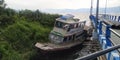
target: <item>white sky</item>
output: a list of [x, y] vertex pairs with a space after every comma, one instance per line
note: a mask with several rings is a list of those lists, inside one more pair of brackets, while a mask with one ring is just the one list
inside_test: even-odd
[[[7, 5], [7, 7], [9, 7], [15, 9], [29, 9], [33, 10], [38, 9], [75, 9], [86, 8], [90, 8], [91, 2], [91, 0], [5, 0], [5, 1]], [[107, 6], [109, 7], [120, 6], [120, 0], [107, 0], [109, 2], [108, 3]], [[100, 7], [104, 7], [103, 8], [105, 7], [105, 2], [106, 0], [102, 0], [100, 0]], [[94, 2], [93, 6], [94, 4], [94, 9], [96, 6], [96, 1], [98, 0], [93, 0]]]

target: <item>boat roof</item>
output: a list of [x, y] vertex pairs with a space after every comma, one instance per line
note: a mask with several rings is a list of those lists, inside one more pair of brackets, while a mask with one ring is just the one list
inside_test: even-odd
[[70, 19], [64, 20], [60, 18], [57, 18], [59, 19], [55, 19], [58, 21], [71, 24], [74, 23], [78, 23], [79, 22], [78, 19]]
[[81, 20], [73, 17], [75, 16], [68, 14], [63, 16], [62, 16], [56, 19], [57, 21], [61, 21], [62, 22], [71, 24], [74, 23], [79, 23], [80, 21]]

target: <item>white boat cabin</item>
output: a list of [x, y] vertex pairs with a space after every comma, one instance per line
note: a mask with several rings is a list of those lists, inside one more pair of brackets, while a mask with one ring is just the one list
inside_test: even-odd
[[71, 41], [76, 40], [78, 40], [81, 35], [82, 31], [83, 32], [86, 21], [80, 21], [79, 19], [75, 19], [73, 15], [67, 14], [69, 15], [61, 16], [61, 17], [56, 19], [56, 21], [54, 25], [54, 27], [49, 36], [49, 38], [51, 41], [52, 42], [57, 44]]

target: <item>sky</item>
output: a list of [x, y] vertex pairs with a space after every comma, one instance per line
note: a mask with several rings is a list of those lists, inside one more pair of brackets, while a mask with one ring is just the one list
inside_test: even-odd
[[[28, 9], [32, 10], [39, 9], [75, 9], [86, 8], [90, 8], [91, 4], [91, 0], [5, 0], [5, 3], [8, 5], [6, 6], [14, 9]], [[118, 0], [107, 0], [108, 1], [107, 6], [107, 7], [111, 7], [120, 6], [120, 1]], [[100, 7], [104, 8], [105, 6], [105, 4], [106, 0], [101, 0], [100, 1]], [[95, 9], [96, 6], [96, 1], [98, 0], [93, 0], [93, 5]]]

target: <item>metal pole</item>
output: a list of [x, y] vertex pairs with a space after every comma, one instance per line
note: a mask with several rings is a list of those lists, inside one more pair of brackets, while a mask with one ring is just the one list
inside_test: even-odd
[[91, 4], [90, 15], [92, 15], [93, 5], [93, 0], [91, 0]]
[[[96, 11], [96, 26], [98, 24], [98, 20], [99, 8], [99, 0], [97, 0], [97, 4]], [[96, 28], [96, 30], [97, 30], [97, 29]]]
[[107, 5], [107, 0], [106, 0], [105, 5], [105, 15], [106, 17], [106, 13]]
[[98, 20], [99, 8], [99, 0], [97, 0], [97, 1], [96, 14], [95, 25], [95, 29], [93, 33], [93, 40], [98, 40], [98, 35], [97, 30]]
[[104, 50], [93, 53], [86, 56], [84, 56], [80, 58], [74, 59], [77, 60], [90, 60], [98, 57], [112, 51], [117, 49], [120, 48], [120, 45], [115, 45], [117, 46], [114, 46]]

